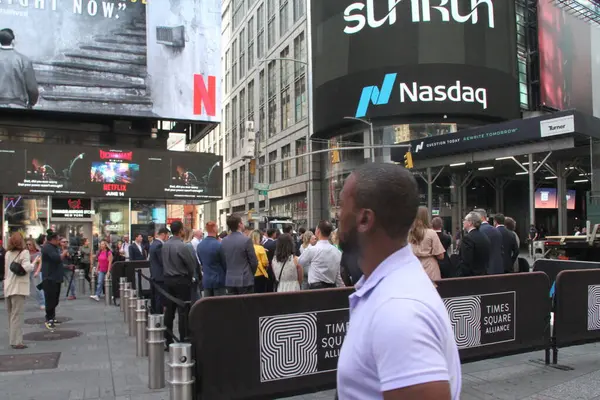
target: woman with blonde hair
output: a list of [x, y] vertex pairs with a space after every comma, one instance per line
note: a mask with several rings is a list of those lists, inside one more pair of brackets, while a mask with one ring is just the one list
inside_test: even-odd
[[302, 236], [302, 243], [300, 247], [300, 254], [304, 253], [303, 252], [308, 246], [313, 245], [316, 243], [316, 237], [312, 231], [306, 231]]
[[431, 228], [429, 220], [429, 215], [427, 207], [421, 206], [418, 210], [416, 217], [409, 233], [409, 241], [412, 246], [413, 252], [419, 259], [425, 271], [432, 281], [441, 280], [441, 275], [438, 260], [443, 260], [444, 256], [445, 250], [436, 232]]
[[269, 264], [269, 262], [265, 248], [261, 245], [262, 237], [262, 233], [258, 230], [254, 230], [250, 235], [258, 262], [258, 265], [255, 273], [254, 280], [254, 291], [257, 293], [263, 293], [267, 292], [267, 286], [269, 282], [269, 276], [267, 271]]
[[[30, 281], [29, 274], [35, 269], [30, 259], [30, 252], [26, 249], [24, 239], [21, 233], [15, 231], [9, 238], [5, 261], [6, 267], [4, 285], [4, 292], [8, 317], [9, 338], [10, 344], [13, 349], [25, 349], [28, 347], [23, 344], [23, 335], [22, 330], [25, 302], [30, 293]], [[21, 273], [15, 274], [10, 266], [13, 262], [20, 265], [18, 269]]]

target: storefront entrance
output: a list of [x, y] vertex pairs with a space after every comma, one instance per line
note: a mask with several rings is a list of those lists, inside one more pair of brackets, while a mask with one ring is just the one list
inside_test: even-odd
[[63, 221], [65, 222], [52, 223], [52, 229], [60, 235], [60, 236], [65, 237], [69, 240], [69, 244], [70, 250], [77, 251], [82, 244], [82, 239], [87, 238], [91, 243], [92, 239], [92, 222], [70, 221]]

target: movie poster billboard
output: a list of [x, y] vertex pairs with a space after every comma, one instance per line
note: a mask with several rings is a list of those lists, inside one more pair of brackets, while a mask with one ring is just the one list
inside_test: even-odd
[[153, 118], [161, 119], [218, 122], [220, 114], [219, 106], [221, 10], [221, 0], [1, 0], [0, 5], [0, 71], [4, 72], [0, 86], [0, 107], [7, 108]]
[[83, 147], [7, 142], [1, 142], [0, 147], [0, 168], [10, 172], [0, 182], [1, 193], [40, 195], [91, 197], [157, 199], [203, 200], [219, 200], [222, 196], [222, 157], [207, 153], [172, 152], [144, 149], [124, 149], [93, 147]]

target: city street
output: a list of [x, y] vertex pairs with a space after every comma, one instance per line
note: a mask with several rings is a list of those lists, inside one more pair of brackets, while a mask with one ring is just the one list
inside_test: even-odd
[[[26, 341], [30, 348], [23, 351], [12, 350], [8, 344], [7, 319], [4, 301], [0, 303], [0, 400], [169, 400], [168, 388], [153, 391], [148, 389], [147, 368], [147, 358], [135, 358], [135, 339], [127, 335], [127, 328], [117, 307], [107, 307], [102, 303], [93, 302], [84, 296], [74, 301], [61, 301], [57, 316], [72, 318], [61, 325], [57, 332], [75, 331], [82, 334], [73, 338], [53, 341]], [[600, 399], [600, 345], [591, 344], [561, 350], [559, 354], [560, 365], [574, 368], [568, 371], [544, 366], [536, 362], [542, 358], [542, 352], [519, 355], [463, 365], [463, 394], [461, 398], [466, 400], [509, 399], [549, 400]], [[44, 369], [9, 371], [25, 364], [22, 356], [41, 353], [60, 353], [58, 363], [54, 368]], [[333, 399], [334, 395], [332, 391], [293, 397], [297, 400]], [[43, 317], [43, 313], [30, 302], [26, 306], [25, 319]], [[25, 334], [43, 331], [42, 325], [25, 324]], [[13, 360], [7, 360], [5, 356], [18, 356]]]

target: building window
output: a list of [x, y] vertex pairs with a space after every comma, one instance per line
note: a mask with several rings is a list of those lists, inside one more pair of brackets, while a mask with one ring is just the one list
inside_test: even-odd
[[[302, 175], [306, 173], [306, 161], [307, 163], [306, 157], [296, 157], [296, 176]], [[306, 139], [302, 138], [303, 139], [296, 140], [295, 145], [296, 156], [299, 156], [307, 152]]]
[[247, 110], [248, 120], [253, 120], [254, 118], [249, 117], [254, 114], [254, 80], [251, 80], [248, 84], [247, 92], [248, 96], [247, 103]]
[[299, 19], [305, 15], [306, 5], [306, 0], [293, 0], [293, 19], [295, 24]]
[[291, 145], [287, 144], [289, 145], [284, 146], [281, 148], [282, 170], [282, 180], [290, 179], [291, 173], [290, 169], [291, 165], [291, 160], [288, 159], [291, 157]]
[[231, 189], [231, 178], [230, 173], [226, 173], [225, 176], [225, 196], [230, 196], [231, 194], [230, 187]]
[[276, 61], [271, 61], [268, 65], [268, 77], [267, 81], [268, 91], [268, 136], [270, 137], [276, 134], [277, 130], [276, 125], [277, 118], [276, 93]]
[[[294, 40], [294, 59], [304, 61], [307, 59], [306, 52], [306, 48], [305, 35], [302, 31]], [[306, 66], [304, 63], [296, 62], [294, 66], [294, 73], [296, 79], [305, 74]]]
[[225, 92], [228, 93], [231, 89], [231, 79], [230, 72], [231, 54], [229, 48], [226, 52], [225, 57], [225, 62], [224, 66], [225, 74]]
[[257, 12], [257, 57], [260, 61], [264, 56], [265, 46], [264, 32], [265, 22], [265, 15], [264, 4], [262, 4], [258, 7]]
[[247, 27], [248, 42], [247, 61], [247, 67], [249, 71], [254, 65], [254, 41], [255, 37], [254, 26], [254, 17], [251, 17], [248, 22]]
[[306, 99], [306, 80], [305, 75], [299, 79], [295, 81], [295, 86], [294, 90], [295, 94], [295, 119], [297, 123], [307, 117], [307, 113], [306, 106], [307, 108]]
[[275, 6], [275, 0], [267, 0], [267, 48], [270, 49], [275, 43], [277, 38], [276, 35], [276, 24], [275, 19], [276, 15]]
[[280, 36], [284, 36], [284, 34], [288, 31], [289, 27], [289, 9], [288, 4], [289, 4], [288, 0], [281, 0], [280, 11], [279, 19], [280, 27], [280, 33], [279, 31]]
[[239, 145], [238, 140], [237, 134], [238, 114], [238, 106], [237, 97], [234, 97], [232, 101], [232, 123], [231, 128], [232, 144], [232, 148], [231, 150], [233, 158], [237, 157]]
[[245, 29], [242, 28], [239, 35], [239, 51], [240, 55], [239, 68], [239, 78], [242, 79], [245, 75], [245, 56], [246, 48]]
[[[281, 98], [281, 129], [284, 130], [288, 128], [292, 124], [291, 117], [291, 110], [290, 87], [291, 75], [290, 71], [293, 61], [280, 60]], [[286, 47], [280, 54], [280, 59], [287, 59], [289, 56], [289, 47]]]
[[[295, 108], [295, 121], [298, 122], [307, 117], [307, 109], [306, 78], [306, 65], [299, 62], [294, 62], [294, 86]], [[294, 40], [294, 58], [297, 60], [306, 60], [306, 45], [304, 32], [301, 32]]]
[[266, 115], [265, 108], [264, 104], [261, 104], [259, 111], [260, 122], [259, 125], [259, 142], [264, 142], [265, 138], [266, 138], [265, 131], [267, 126], [266, 119]]
[[225, 107], [225, 113], [224, 130], [227, 131], [230, 129], [231, 125], [230, 104], [226, 104]]
[[277, 181], [276, 172], [276, 164], [275, 162], [277, 158], [277, 151], [274, 151], [269, 153], [268, 157], [269, 161], [269, 184], [275, 183]]
[[244, 17], [244, 4], [245, 0], [233, 0], [232, 3], [233, 16], [232, 25], [232, 30], [235, 30], [240, 24]]
[[234, 40], [231, 48], [232, 56], [232, 86], [233, 88], [237, 84], [238, 76], [237, 77], [238, 69], [237, 71], [238, 63], [238, 43], [237, 39], [235, 40]]
[[260, 106], [259, 115], [260, 120], [259, 127], [259, 141], [263, 142], [266, 137], [267, 125], [266, 121], [265, 102], [265, 73], [264, 69], [259, 72], [259, 108]]
[[265, 161], [265, 156], [261, 156], [259, 159], [259, 163], [258, 174], [259, 174], [258, 179], [259, 183], [265, 183], [265, 171], [264, 167]]
[[217, 150], [216, 154], [221, 156], [223, 155], [222, 150], [223, 152], [223, 139], [220, 139], [217, 146]]
[[230, 146], [230, 135], [228, 134], [225, 135], [225, 139], [224, 156], [225, 160], [229, 160], [230, 158], [230, 154], [229, 150]]
[[237, 194], [238, 188], [238, 172], [237, 170], [233, 170], [231, 173], [231, 191], [232, 195], [233, 195]]
[[265, 73], [264, 69], [260, 71], [259, 76], [259, 102], [261, 105], [264, 104], [265, 100]]
[[239, 180], [240, 178], [239, 187], [239, 191], [241, 192], [245, 192], [246, 190], [246, 166], [241, 166], [239, 170]]
[[242, 89], [240, 92], [239, 114], [240, 118], [239, 127], [240, 133], [239, 131], [240, 139], [240, 146], [244, 147], [245, 129], [245, 117], [246, 113], [245, 94], [245, 89]]
[[[252, 190], [253, 188], [253, 184], [254, 176], [252, 173], [249, 166], [248, 171], [248, 185], [247, 190]], [[256, 174], [256, 171], [255, 172]]]

